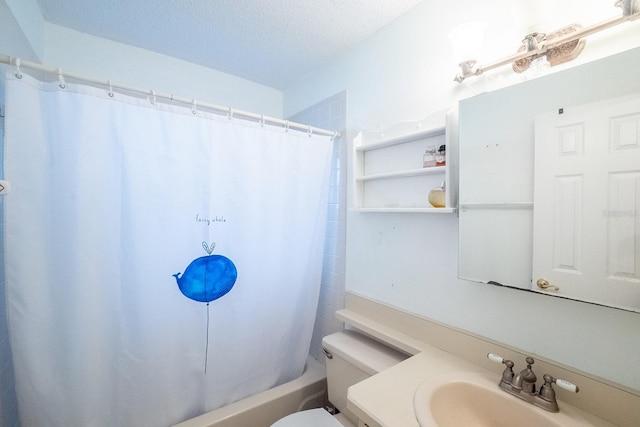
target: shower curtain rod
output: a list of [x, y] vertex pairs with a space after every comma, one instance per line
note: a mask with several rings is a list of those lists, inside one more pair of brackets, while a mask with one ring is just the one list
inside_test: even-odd
[[170, 94], [156, 92], [153, 90], [147, 90], [120, 84], [114, 83], [110, 80], [99, 80], [68, 72], [62, 73], [62, 69], [58, 68], [50, 68], [34, 62], [24, 61], [17, 57], [13, 57], [4, 54], [0, 54], [0, 63], [7, 64], [16, 68], [16, 76], [21, 75], [21, 67], [56, 75], [59, 80], [62, 87], [64, 87], [65, 82], [64, 78], [75, 80], [96, 85], [103, 86], [111, 91], [115, 89], [151, 96], [155, 99], [163, 99], [174, 103], [178, 103], [192, 106], [193, 109], [202, 108], [209, 110], [222, 115], [227, 115], [230, 117], [239, 117], [260, 123], [278, 125], [290, 129], [295, 129], [309, 132], [310, 133], [335, 137], [340, 137], [341, 133], [337, 131], [328, 130], [308, 125], [246, 111], [233, 109], [232, 107], [225, 106], [204, 102], [198, 102], [195, 98], [191, 99]]

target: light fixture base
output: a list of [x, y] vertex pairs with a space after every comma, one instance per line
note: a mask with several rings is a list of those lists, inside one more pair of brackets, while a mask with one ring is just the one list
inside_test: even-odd
[[[564, 43], [558, 46], [547, 49], [545, 53], [550, 66], [558, 65], [575, 59], [582, 51], [586, 44], [586, 40], [582, 39], [578, 39]], [[583, 27], [578, 24], [572, 24], [549, 34], [537, 33], [531, 35], [537, 41], [536, 45], [541, 47], [552, 43], [555, 39], [559, 39], [579, 30]], [[515, 72], [521, 73], [529, 69], [531, 62], [537, 58], [540, 54], [534, 54], [513, 62], [512, 67]], [[517, 52], [522, 52], [527, 50], [527, 39], [525, 39], [522, 45]]]

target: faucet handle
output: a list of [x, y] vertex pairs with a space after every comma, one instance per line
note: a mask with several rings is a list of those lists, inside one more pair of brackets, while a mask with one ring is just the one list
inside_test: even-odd
[[513, 361], [505, 359], [504, 359], [500, 356], [496, 354], [490, 353], [488, 353], [487, 356], [488, 359], [494, 362], [505, 364], [507, 368], [506, 367], [505, 371], [511, 371], [514, 365]]
[[488, 353], [487, 355], [487, 359], [491, 360], [492, 362], [501, 363], [509, 362], [509, 360], [503, 359], [502, 356], [498, 355], [494, 353]]
[[577, 386], [565, 380], [557, 379], [548, 374], [543, 375], [544, 385], [540, 388], [539, 393], [540, 400], [538, 401], [537, 405], [552, 412], [558, 412], [559, 408], [557, 403], [555, 390], [553, 388], [552, 383], [556, 383], [561, 388], [577, 393], [580, 390]]
[[568, 381], [556, 378], [554, 378], [549, 375], [544, 375], [543, 378], [546, 382], [547, 381], [547, 377], [549, 377], [551, 382], [555, 383], [557, 386], [561, 388], [574, 393], [578, 393], [580, 388], [576, 385]]
[[579, 387], [565, 380], [555, 378], [548, 374], [543, 375], [544, 384], [541, 388], [539, 392], [540, 396], [544, 399], [551, 402], [555, 402], [555, 391], [553, 390], [552, 383], [555, 383], [559, 387], [564, 389], [575, 393], [579, 392]]
[[487, 356], [488, 359], [494, 362], [500, 363], [504, 363], [505, 359], [498, 355], [493, 353], [488, 353]]
[[488, 353], [487, 356], [488, 359], [494, 362], [501, 363], [507, 365], [502, 374], [501, 384], [511, 384], [512, 380], [514, 376], [514, 373], [512, 369], [514, 365], [513, 361], [504, 359], [500, 356], [496, 354]]

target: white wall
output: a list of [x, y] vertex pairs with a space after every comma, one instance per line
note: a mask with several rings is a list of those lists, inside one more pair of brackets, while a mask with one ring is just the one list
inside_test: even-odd
[[171, 93], [180, 96], [231, 107], [275, 117], [282, 117], [282, 92], [275, 89], [195, 64], [146, 50], [82, 33], [63, 27], [46, 23], [45, 28], [45, 48], [42, 62], [47, 66], [65, 69], [87, 76], [118, 82], [143, 89], [152, 89], [157, 92]]
[[[620, 15], [619, 8], [613, 7], [613, 0], [564, 0], [560, 3], [549, 0], [532, 2], [501, 0], [460, 0], [453, 2], [424, 2], [361, 44], [325, 66], [304, 76], [285, 90], [284, 116], [288, 116], [345, 89], [349, 90], [349, 124], [354, 131], [388, 125], [405, 120], [420, 119], [434, 112], [451, 107], [456, 101], [490, 90], [521, 82], [524, 77], [511, 71], [509, 66], [491, 71], [480, 78], [470, 79], [461, 85], [452, 81], [458, 69], [454, 60], [447, 34], [460, 23], [472, 20], [482, 20], [488, 24], [480, 63], [487, 63], [515, 53], [527, 31], [538, 26], [533, 24], [549, 9], [556, 12], [545, 20], [555, 29], [577, 22], [587, 26]], [[555, 72], [638, 46], [638, 20], [590, 37], [582, 54], [576, 60], [551, 69]]]
[[38, 57], [25, 35], [22, 31], [20, 26], [4, 0], [0, 0], [0, 26], [2, 33], [2, 37], [0, 37], [0, 52], [12, 56], [24, 58], [31, 61], [37, 61]]
[[[29, 49], [33, 52], [35, 56], [34, 60], [42, 57], [44, 50], [44, 20], [41, 14], [36, 0], [0, 0], [0, 1], [6, 5], [6, 10], [0, 10], [0, 13], [10, 13], [19, 26], [22, 35], [29, 45]], [[3, 27], [3, 32], [6, 30]]]
[[[0, 0], [0, 23], [12, 24], [2, 28], [3, 35], [0, 41], [0, 53], [8, 54], [39, 62], [46, 66], [105, 81], [109, 80], [131, 86], [198, 100], [275, 117], [282, 117], [283, 104], [281, 91], [225, 73], [147, 50], [97, 37], [45, 22], [41, 15], [36, 0]], [[6, 46], [6, 51], [1, 49]]]
[[[457, 278], [458, 248], [458, 225], [456, 215], [380, 214], [349, 212], [347, 218], [347, 290], [450, 325], [467, 330], [640, 390], [640, 377], [629, 372], [640, 372], [637, 356], [640, 326], [640, 316], [623, 311], [464, 281]], [[497, 59], [515, 50], [526, 31], [544, 11], [522, 9], [524, 3], [505, 0], [487, 1], [425, 2], [362, 44], [322, 69], [312, 72], [285, 90], [285, 115], [342, 90], [348, 91], [347, 138], [351, 138], [361, 129], [384, 127], [405, 120], [414, 120], [455, 105], [458, 100], [472, 96], [477, 92], [516, 84], [523, 78], [506, 67], [460, 85], [452, 81], [456, 70], [446, 37], [447, 32], [459, 22], [479, 16], [489, 19], [487, 60]], [[637, 21], [590, 38], [581, 56], [562, 68], [569, 68], [640, 45], [638, 34], [640, 22]], [[576, 21], [588, 25], [620, 13], [609, 3], [603, 15], [599, 13], [601, 0], [563, 2], [571, 12], [564, 17], [555, 15], [548, 18], [558, 26]], [[514, 48], [506, 47], [499, 28], [515, 35], [509, 39]]]

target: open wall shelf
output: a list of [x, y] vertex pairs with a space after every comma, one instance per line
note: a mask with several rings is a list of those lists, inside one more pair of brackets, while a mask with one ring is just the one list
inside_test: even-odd
[[[408, 213], [456, 213], [456, 181], [453, 177], [457, 146], [449, 131], [456, 124], [451, 113], [446, 120], [442, 119], [439, 125], [426, 126], [421, 122], [414, 123], [411, 130], [406, 128], [382, 132], [360, 132], [354, 140], [353, 149], [354, 176], [355, 192], [353, 210], [361, 212]], [[446, 166], [423, 167], [423, 155], [429, 146], [439, 147], [446, 144]], [[429, 190], [439, 186], [445, 182], [446, 194], [445, 208], [436, 208], [431, 206], [428, 201]]]

